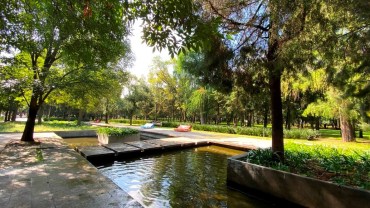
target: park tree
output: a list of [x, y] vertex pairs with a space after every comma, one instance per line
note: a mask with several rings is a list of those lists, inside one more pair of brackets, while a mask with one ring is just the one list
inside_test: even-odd
[[[320, 25], [319, 29], [320, 33], [312, 33], [311, 39], [318, 43], [313, 47], [314, 51], [311, 66], [325, 69], [327, 81], [330, 90], [327, 91], [331, 93], [331, 99], [335, 98], [337, 100], [331, 103], [340, 104], [337, 115], [340, 120], [342, 136], [342, 140], [348, 142], [355, 141], [354, 126], [357, 115], [353, 111], [358, 109], [359, 100], [367, 96], [370, 91], [368, 76], [370, 68], [370, 28], [369, 24], [370, 18], [368, 10], [364, 9], [369, 7], [369, 2], [361, 0], [359, 1], [348, 1], [344, 4], [340, 1], [335, 1], [325, 4], [325, 13], [331, 15], [326, 15], [325, 24]], [[335, 108], [336, 104], [331, 107]]]
[[[225, 52], [223, 57], [228, 58], [227, 47], [237, 55], [249, 54], [263, 64], [268, 73], [272, 124], [272, 150], [278, 158], [282, 158], [284, 150], [283, 139], [283, 124], [281, 90], [281, 75], [285, 68], [285, 62], [290, 59], [285, 57], [283, 52], [296, 40], [300, 38], [302, 33], [306, 32], [308, 19], [314, 15], [313, 11], [319, 11], [320, 3], [315, 5], [316, 1], [223, 1], [216, 0], [192, 1], [181, 1], [172, 0], [167, 5], [162, 1], [157, 1], [148, 5], [143, 9], [143, 5], [135, 0], [130, 11], [140, 11], [145, 25], [144, 30], [144, 40], [151, 45], [156, 45], [159, 50], [166, 45], [172, 53], [201, 46], [203, 48], [226, 45], [225, 50], [218, 50]], [[225, 69], [227, 65], [226, 59], [222, 59], [213, 63], [219, 63], [219, 69]], [[227, 78], [230, 72], [226, 70], [220, 70], [226, 74], [214, 73], [223, 78]], [[226, 89], [231, 89], [231, 85], [225, 83]], [[218, 38], [222, 38], [223, 44], [219, 44]], [[178, 37], [182, 38], [182, 41], [178, 41]], [[169, 13], [170, 9], [175, 11]], [[152, 14], [147, 18], [148, 13]]]
[[[32, 91], [29, 103], [28, 119], [21, 140], [24, 141], [33, 141], [33, 135], [36, 116], [41, 106], [49, 95], [57, 88], [61, 88], [68, 85], [67, 80], [75, 75], [76, 71], [85, 70], [93, 70], [101, 68], [107, 65], [107, 63], [113, 63], [126, 53], [128, 47], [125, 41], [125, 37], [127, 33], [125, 18], [121, 1], [110, 1], [106, 0], [100, 1], [63, 1], [59, 0], [53, 1], [45, 1], [13, 0], [11, 1], [2, 1], [0, 37], [2, 37], [0, 44], [2, 50], [13, 50], [28, 54], [30, 61], [26, 63], [25, 67], [30, 71], [32, 82]], [[68, 65], [73, 67], [64, 67]]]
[[117, 65], [112, 65], [102, 69], [91, 71], [86, 70], [81, 72], [80, 79], [75, 81], [73, 85], [70, 85], [63, 89], [63, 90], [68, 97], [64, 102], [67, 106], [73, 107], [79, 110], [78, 117], [78, 124], [80, 124], [85, 114], [90, 111], [99, 110], [105, 115], [105, 120], [107, 123], [109, 114], [113, 110], [116, 105], [116, 102], [119, 100], [124, 87], [128, 81], [129, 74]]
[[203, 4], [205, 9], [205, 13], [219, 19], [221, 22], [220, 27], [223, 32], [225, 37], [229, 37], [230, 41], [225, 38], [225, 42], [235, 51], [242, 55], [248, 54], [252, 58], [262, 63], [267, 72], [270, 95], [272, 130], [272, 150], [278, 158], [282, 159], [284, 151], [283, 136], [283, 123], [281, 89], [281, 79], [283, 72], [286, 68], [286, 58], [284, 53], [295, 40], [299, 39], [306, 29], [308, 19], [316, 8], [315, 1], [237, 1], [204, 0]]
[[26, 105], [27, 101], [27, 97], [30, 95], [30, 91], [31, 79], [29, 79], [29, 71], [25, 68], [23, 63], [30, 60], [28, 56], [23, 53], [19, 53], [13, 58], [8, 58], [9, 54], [5, 55], [0, 58], [2, 65], [0, 72], [0, 105], [3, 111], [5, 109], [5, 116], [4, 121], [15, 121], [16, 115], [19, 108]]
[[122, 109], [128, 116], [130, 120], [130, 125], [132, 125], [133, 116], [137, 114], [139, 111], [139, 106], [141, 105], [140, 103], [148, 101], [150, 96], [151, 96], [149, 88], [146, 84], [146, 82], [142, 79], [136, 80], [138, 79], [132, 78], [131, 78], [130, 82], [127, 88], [126, 87], [127, 90], [123, 98], [123, 102], [121, 106], [125, 109]]
[[179, 111], [181, 115], [180, 116], [180, 121], [182, 121], [186, 122], [189, 111], [190, 103], [190, 98], [196, 86], [196, 80], [198, 79], [186, 71], [183, 67], [183, 60], [186, 56], [182, 53], [177, 56], [176, 62], [174, 66], [174, 76], [176, 80], [177, 84], [177, 108]]
[[151, 93], [153, 96], [153, 109], [151, 114], [154, 115], [154, 120], [157, 120], [160, 114], [167, 113], [167, 115], [172, 115], [172, 119], [173, 117], [175, 108], [176, 94], [177, 94], [176, 87], [176, 81], [172, 75], [170, 74], [169, 69], [171, 63], [168, 61], [162, 60], [159, 56], [155, 56], [153, 60], [149, 73], [148, 78], [148, 82], [150, 86]]

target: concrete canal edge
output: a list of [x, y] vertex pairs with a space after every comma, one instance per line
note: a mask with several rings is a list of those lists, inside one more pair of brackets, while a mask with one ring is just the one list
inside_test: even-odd
[[77, 130], [73, 131], [53, 131], [53, 133], [57, 134], [59, 137], [66, 138], [85, 137], [96, 137], [97, 135], [96, 130]]
[[238, 160], [239, 159], [246, 156], [246, 154], [242, 154], [228, 159], [227, 166], [227, 179], [228, 183], [236, 184], [247, 189], [257, 190], [264, 193], [293, 202], [294, 203], [307, 207], [346, 207], [357, 208], [367, 207], [370, 203], [370, 192], [368, 191], [335, 184], [328, 182], [273, 169], [261, 166]]

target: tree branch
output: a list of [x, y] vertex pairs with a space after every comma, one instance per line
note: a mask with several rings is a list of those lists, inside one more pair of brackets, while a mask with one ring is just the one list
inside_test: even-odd
[[211, 2], [210, 0], [207, 0], [211, 8], [216, 14], [217, 15], [222, 18], [229, 22], [231, 24], [238, 26], [253, 27], [261, 30], [265, 32], [268, 32], [269, 30], [269, 28], [264, 27], [261, 25], [253, 24], [255, 17], [260, 9], [262, 5], [260, 4], [254, 15], [249, 21], [245, 23], [239, 22], [233, 19], [227, 17], [221, 14], [218, 10]]

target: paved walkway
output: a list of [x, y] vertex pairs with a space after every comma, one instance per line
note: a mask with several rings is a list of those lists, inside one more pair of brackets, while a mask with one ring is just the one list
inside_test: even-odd
[[0, 208], [25, 207], [33, 207], [37, 208], [50, 207], [142, 207], [139, 203], [104, 176], [93, 166], [73, 150], [68, 147], [63, 141], [54, 134], [48, 133], [43, 134], [36, 134], [34, 138], [38, 138], [39, 143], [29, 144], [12, 141], [4, 148], [4, 142], [12, 140], [14, 138], [20, 138], [20, 134], [5, 134], [0, 135], [1, 146], [0, 161]]

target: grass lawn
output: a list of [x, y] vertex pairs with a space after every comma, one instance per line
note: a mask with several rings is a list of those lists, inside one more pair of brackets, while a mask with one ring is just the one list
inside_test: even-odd
[[[87, 125], [82, 125], [78, 126], [76, 122], [60, 121], [46, 121], [48, 122], [44, 122], [40, 125], [36, 124], [35, 127], [35, 132], [59, 131], [74, 130], [82, 130], [95, 129], [98, 127]], [[1, 122], [0, 125], [0, 132], [23, 132], [25, 126], [25, 122]]]
[[[328, 138], [330, 138], [335, 137], [340, 138], [341, 136], [340, 130], [332, 129], [320, 129], [319, 131], [321, 135], [321, 137]], [[363, 134], [364, 139], [369, 139], [370, 137], [370, 131], [364, 131]], [[356, 137], [360, 136], [359, 135], [359, 131], [356, 131]]]

